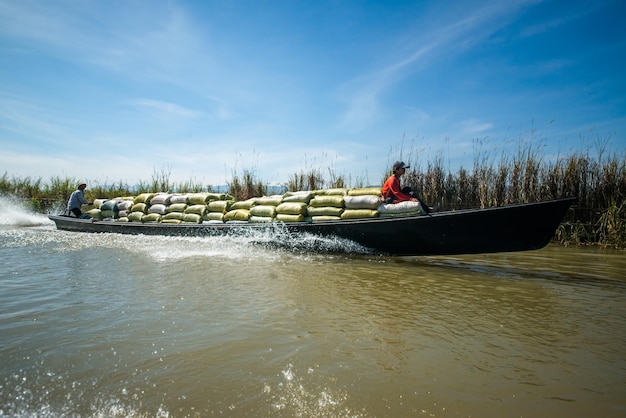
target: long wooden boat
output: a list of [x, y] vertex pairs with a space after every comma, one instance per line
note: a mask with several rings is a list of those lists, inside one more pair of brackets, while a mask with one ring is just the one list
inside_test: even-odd
[[59, 230], [99, 233], [111, 233], [180, 236], [214, 236], [232, 234], [255, 234], [279, 227], [281, 232], [276, 239], [289, 240], [305, 233], [320, 237], [338, 237], [352, 241], [377, 253], [404, 256], [466, 254], [508, 252], [540, 249], [550, 242], [575, 198], [566, 198], [555, 200], [490, 208], [438, 212], [427, 215], [389, 218], [376, 218], [309, 223], [305, 222], [272, 224], [258, 223], [231, 223], [173, 224], [100, 221], [57, 215], [49, 216]]

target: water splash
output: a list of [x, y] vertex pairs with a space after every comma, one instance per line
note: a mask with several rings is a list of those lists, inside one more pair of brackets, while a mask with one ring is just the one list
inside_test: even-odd
[[16, 198], [12, 198], [8, 196], [0, 196], [0, 227], [32, 227], [39, 226], [50, 225], [53, 223], [44, 215], [35, 213], [28, 209], [25, 204]]

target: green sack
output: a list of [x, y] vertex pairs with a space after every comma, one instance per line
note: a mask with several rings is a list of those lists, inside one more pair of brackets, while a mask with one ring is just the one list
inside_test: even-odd
[[104, 218], [116, 218], [118, 213], [112, 210], [101, 210], [101, 217]]
[[184, 212], [187, 207], [187, 204], [183, 203], [173, 203], [166, 207], [166, 211], [169, 213], [174, 212]]
[[311, 218], [312, 222], [323, 222], [336, 221], [340, 221], [341, 219], [341, 217], [337, 216], [312, 216]]
[[298, 192], [287, 192], [283, 197], [282, 202], [301, 202], [306, 203], [308, 204], [313, 197], [313, 193], [309, 191], [302, 191]]
[[165, 220], [177, 220], [182, 221], [184, 216], [184, 213], [180, 212], [170, 212], [163, 216], [162, 217], [162, 221]]
[[276, 207], [276, 212], [280, 214], [307, 215], [307, 203], [301, 202], [284, 202]]
[[144, 214], [143, 212], [132, 212], [128, 214], [128, 220], [131, 222], [141, 222], [141, 220]]
[[183, 222], [188, 223], [201, 223], [202, 221], [202, 216], [198, 214], [192, 213], [185, 213], [183, 216]]
[[229, 209], [246, 209], [250, 210], [252, 207], [256, 205], [256, 198], [251, 198], [244, 201], [233, 202]]
[[278, 221], [283, 222], [289, 223], [294, 222], [304, 222], [305, 217], [301, 213], [300, 215], [282, 214], [277, 214], [275, 219]]
[[275, 217], [276, 213], [276, 206], [266, 205], [257, 205], [259, 206], [255, 206], [250, 209], [250, 214], [254, 216], [261, 217], [267, 217], [271, 218]]
[[309, 216], [333, 216], [340, 217], [344, 210], [343, 208], [335, 207], [316, 207], [308, 206], [307, 212]]
[[256, 200], [257, 205], [266, 205], [277, 206], [282, 202], [283, 196], [281, 195], [271, 195], [273, 196], [268, 196], [258, 197]]
[[182, 223], [182, 220], [176, 219], [164, 219], [162, 218], [160, 223], [165, 224], [178, 224]]
[[150, 213], [142, 216], [141, 221], [144, 223], [158, 223], [161, 219], [161, 215], [157, 213]]
[[96, 220], [100, 220], [104, 218], [100, 209], [94, 208], [84, 213], [87, 215], [91, 218]]
[[233, 201], [227, 200], [219, 200], [215, 201], [210, 201], [207, 206], [209, 212], [220, 212], [224, 213], [228, 211], [232, 202]]
[[156, 193], [142, 193], [135, 197], [133, 202], [135, 203], [133, 204], [142, 203], [149, 203], [152, 198], [155, 194]]
[[232, 210], [227, 212], [224, 216], [223, 220], [225, 221], [223, 222], [234, 221], [248, 221], [250, 217], [250, 211], [245, 209], [235, 209], [237, 210]]
[[121, 217], [116, 220], [118, 222], [129, 222], [129, 221], [128, 217]]
[[373, 218], [378, 217], [378, 211], [369, 209], [347, 209], [342, 213], [341, 218], [343, 220], [352, 219]]
[[313, 207], [321, 207], [325, 206], [334, 207], [343, 207], [344, 205], [343, 195], [318, 195], [310, 201], [309, 205]]
[[207, 210], [207, 206], [204, 204], [195, 204], [187, 207], [184, 212], [185, 214], [194, 213], [202, 216]]
[[368, 187], [364, 188], [353, 188], [348, 191], [348, 195], [351, 196], [357, 196], [372, 195], [381, 196], [382, 194], [381, 190], [383, 190], [379, 187]]
[[223, 222], [224, 214], [220, 212], [206, 212], [203, 217], [203, 220], [210, 221], [218, 221]]
[[251, 223], [269, 223], [274, 222], [275, 219], [271, 217], [259, 216], [250, 216], [249, 221]]
[[190, 193], [188, 196], [188, 202], [190, 205], [194, 205], [201, 204], [205, 205], [209, 199], [209, 197], [208, 193]]
[[131, 208], [131, 212], [139, 212], [146, 213], [147, 209], [148, 206], [144, 203], [135, 203]]
[[347, 194], [348, 190], [349, 189], [343, 188], [334, 188], [330, 189], [325, 189], [317, 190], [315, 194], [318, 196], [323, 195], [336, 195], [343, 196]]
[[[100, 208], [103, 211], [113, 211], [117, 212], [119, 211], [118, 206], [118, 202], [115, 200], [108, 200], [104, 202], [103, 202]], [[94, 203], [95, 205], [95, 200]]]

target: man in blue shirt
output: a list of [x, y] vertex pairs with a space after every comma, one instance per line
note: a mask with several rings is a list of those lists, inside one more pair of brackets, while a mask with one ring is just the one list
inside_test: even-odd
[[72, 193], [68, 201], [67, 208], [68, 212], [75, 215], [78, 218], [80, 218], [82, 214], [81, 207], [83, 205], [87, 205], [88, 203], [84, 196], [84, 191], [88, 185], [84, 182], [78, 182], [78, 189]]

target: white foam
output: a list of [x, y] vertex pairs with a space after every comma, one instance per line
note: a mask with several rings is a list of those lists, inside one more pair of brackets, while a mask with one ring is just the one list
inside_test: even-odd
[[38, 214], [27, 208], [23, 202], [16, 198], [12, 198], [8, 196], [0, 196], [0, 226], [29, 227], [48, 225], [53, 224], [44, 214]]

